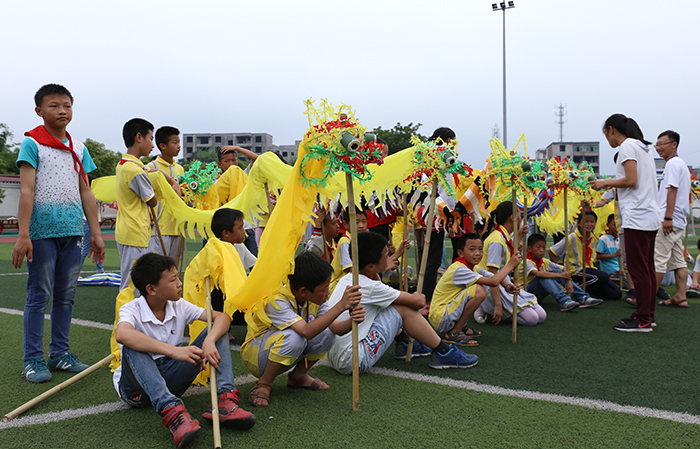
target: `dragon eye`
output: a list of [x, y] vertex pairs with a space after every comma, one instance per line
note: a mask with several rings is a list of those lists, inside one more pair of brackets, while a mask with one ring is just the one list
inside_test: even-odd
[[340, 142], [341, 146], [351, 152], [357, 152], [361, 146], [360, 141], [353, 134], [349, 133], [345, 133], [341, 136], [341, 140]]
[[441, 156], [443, 161], [447, 166], [451, 166], [455, 164], [457, 161], [457, 159], [454, 154], [450, 151], [444, 151]]
[[189, 186], [190, 190], [195, 191], [196, 191], [198, 187], [198, 183], [195, 181], [193, 181], [189, 183]]

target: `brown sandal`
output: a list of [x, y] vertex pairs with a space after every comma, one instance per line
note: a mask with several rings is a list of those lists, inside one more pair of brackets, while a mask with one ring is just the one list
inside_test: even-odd
[[[248, 397], [250, 404], [255, 407], [265, 407], [269, 406], [270, 402], [270, 396], [272, 385], [262, 383], [258, 381], [255, 385], [250, 391]], [[257, 399], [262, 400], [268, 402], [265, 404], [257, 404], [253, 401]]]

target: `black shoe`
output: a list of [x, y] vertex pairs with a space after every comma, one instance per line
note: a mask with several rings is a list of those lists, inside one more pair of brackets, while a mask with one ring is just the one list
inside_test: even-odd
[[666, 300], [670, 299], [670, 296], [662, 289], [664, 288], [659, 287], [659, 288], [656, 295], [657, 297], [658, 298], [665, 301]]
[[[628, 323], [637, 319], [635, 315], [631, 315], [633, 316], [625, 317], [621, 318], [621, 323]], [[655, 317], [653, 317], [651, 326], [656, 328], [656, 324]]]
[[651, 323], [646, 325], [642, 325], [636, 318], [614, 325], [614, 329], [619, 331], [628, 332], [649, 332], [653, 331]]

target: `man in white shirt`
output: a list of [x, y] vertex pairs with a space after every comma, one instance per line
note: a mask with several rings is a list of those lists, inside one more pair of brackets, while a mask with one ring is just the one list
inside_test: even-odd
[[673, 131], [664, 131], [658, 137], [655, 147], [657, 152], [666, 162], [661, 183], [659, 187], [659, 205], [663, 220], [662, 226], [656, 237], [654, 258], [657, 281], [659, 286], [667, 269], [673, 271], [675, 275], [677, 290], [673, 297], [664, 301], [659, 301], [659, 305], [687, 307], [686, 294], [687, 264], [685, 260], [683, 238], [687, 222], [685, 218], [689, 215], [690, 179], [689, 169], [677, 153], [680, 138], [679, 134]]

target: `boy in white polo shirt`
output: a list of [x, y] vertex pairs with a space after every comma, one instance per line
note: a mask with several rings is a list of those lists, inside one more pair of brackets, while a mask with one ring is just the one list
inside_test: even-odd
[[[121, 307], [115, 337], [120, 346], [121, 354], [121, 365], [115, 372], [113, 378], [114, 385], [122, 400], [132, 407], [142, 407], [150, 405], [163, 417], [162, 423], [171, 430], [176, 444], [181, 447], [188, 443], [200, 429], [199, 422], [189, 414], [180, 398], [208, 362], [216, 369], [218, 405], [220, 423], [242, 430], [250, 429], [255, 423], [255, 416], [239, 407], [239, 394], [234, 384], [231, 357], [227, 334], [231, 318], [224, 313], [213, 311], [211, 334], [204, 329], [190, 346], [181, 346], [185, 327], [195, 320], [206, 321], [206, 310], [181, 299], [182, 285], [173, 259], [154, 253], [147, 253], [135, 262], [131, 276], [135, 286], [144, 294]], [[202, 416], [208, 420], [213, 419], [211, 406]]]

